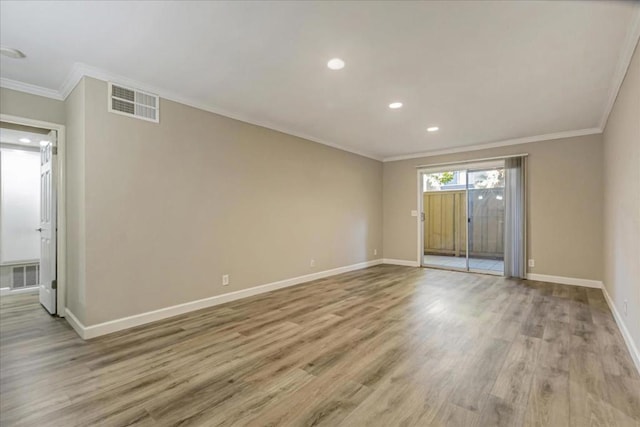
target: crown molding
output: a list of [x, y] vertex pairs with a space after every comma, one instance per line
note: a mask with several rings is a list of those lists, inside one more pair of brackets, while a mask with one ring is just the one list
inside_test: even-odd
[[206, 105], [198, 101], [180, 96], [174, 93], [115, 74], [99, 68], [80, 63], [75, 63], [59, 90], [54, 90], [3, 78], [0, 82], [0, 86], [11, 89], [59, 100], [65, 100], [71, 92], [83, 77], [89, 77], [139, 89], [157, 95], [162, 98], [183, 104], [191, 107], [294, 136], [347, 152], [380, 161], [387, 162], [465, 152], [549, 140], [602, 133], [602, 128], [592, 128], [568, 131], [499, 141], [480, 144], [387, 157], [378, 156], [374, 154], [353, 149], [279, 126], [267, 121], [255, 120], [246, 116], [217, 107]]
[[99, 68], [80, 63], [75, 63], [67, 77], [58, 91], [3, 78], [0, 81], [0, 87], [3, 87], [58, 100], [65, 100], [82, 78], [89, 77], [122, 85], [137, 88], [143, 91], [155, 94], [163, 98], [205, 111], [294, 136], [347, 152], [380, 161], [386, 162], [434, 156], [480, 150], [541, 141], [580, 136], [602, 133], [602, 128], [592, 128], [560, 132], [473, 145], [387, 157], [382, 157], [346, 147], [279, 126], [267, 121], [255, 120], [244, 115], [201, 103], [192, 99], [183, 97], [172, 92], [124, 77]]
[[612, 84], [600, 123], [600, 128], [604, 130], [616, 100], [619, 92], [631, 63], [634, 52], [640, 41], [640, 4], [635, 4], [635, 15], [629, 28], [625, 42], [622, 47], [619, 56], [618, 65], [614, 74]]
[[387, 157], [382, 160], [386, 162], [404, 160], [427, 157], [481, 150], [500, 147], [558, 139], [589, 135], [602, 133], [602, 129], [598, 128], [587, 128], [578, 130], [566, 131], [541, 135], [511, 139], [481, 144], [457, 147], [450, 148], [446, 149], [434, 150], [418, 153], [403, 155]]
[[0, 78], [0, 87], [40, 96], [57, 100], [62, 101], [65, 99], [58, 90], [46, 88], [6, 78]]
[[221, 108], [217, 106], [209, 105], [193, 99], [179, 95], [173, 92], [137, 81], [99, 68], [80, 63], [75, 63], [60, 89], [61, 96], [65, 99], [83, 77], [89, 77], [134, 88], [157, 95], [162, 98], [239, 121], [259, 126], [304, 139], [347, 152], [379, 161], [383, 161], [381, 157], [368, 152], [357, 150], [311, 136], [273, 123], [269, 121], [256, 120], [246, 115]]
[[65, 101], [66, 99], [84, 76], [85, 69], [86, 65], [79, 63], [74, 63], [72, 67], [67, 76], [60, 87], [58, 91]]
[[342, 145], [320, 139], [267, 121], [255, 120], [243, 114], [229, 111], [219, 107], [205, 104], [195, 100], [178, 95], [172, 92], [127, 78], [99, 68], [76, 62], [70, 71], [59, 90], [55, 90], [4, 78], [0, 79], [0, 87], [10, 89], [57, 100], [64, 101], [83, 77], [89, 77], [122, 85], [132, 87], [157, 95], [162, 98], [236, 120], [255, 125], [304, 139], [347, 152], [379, 161], [382, 161], [382, 157], [364, 151], [351, 149]]
[[541, 141], [602, 133], [605, 127], [631, 62], [635, 50], [640, 40], [640, 5], [636, 5], [633, 19], [619, 57], [618, 65], [614, 75], [599, 127], [561, 132], [506, 140], [480, 144], [387, 157], [378, 156], [371, 153], [353, 149], [280, 126], [269, 121], [256, 120], [243, 114], [227, 110], [220, 107], [201, 103], [193, 99], [181, 96], [169, 91], [142, 83], [110, 72], [106, 70], [80, 63], [75, 63], [61, 86], [58, 90], [43, 87], [5, 78], [0, 78], [0, 87], [14, 90], [57, 100], [65, 100], [78, 83], [84, 76], [132, 87], [155, 94], [163, 98], [202, 110], [251, 124], [263, 127], [375, 160], [386, 162], [480, 150]]

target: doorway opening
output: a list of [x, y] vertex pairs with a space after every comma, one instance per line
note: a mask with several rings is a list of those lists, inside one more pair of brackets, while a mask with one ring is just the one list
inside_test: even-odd
[[51, 314], [58, 314], [57, 276], [57, 233], [57, 130], [41, 128], [0, 121], [0, 286], [3, 294], [24, 293], [29, 292], [38, 293], [41, 305]]
[[422, 225], [421, 236], [421, 265], [427, 267], [476, 272], [498, 275], [504, 275], [505, 237], [505, 171], [504, 160], [496, 160], [488, 162], [433, 168], [420, 171]]

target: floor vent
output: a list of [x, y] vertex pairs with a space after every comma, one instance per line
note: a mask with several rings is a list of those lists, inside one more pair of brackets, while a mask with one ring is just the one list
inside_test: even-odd
[[9, 287], [13, 289], [19, 289], [33, 286], [37, 286], [39, 282], [39, 264], [29, 264], [27, 265], [20, 265], [11, 267], [11, 273]]
[[159, 121], [159, 97], [155, 95], [111, 83], [109, 83], [109, 111], [115, 113], [137, 118], [158, 123]]

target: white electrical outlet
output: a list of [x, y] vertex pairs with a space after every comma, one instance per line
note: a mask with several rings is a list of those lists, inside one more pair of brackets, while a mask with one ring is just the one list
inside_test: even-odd
[[229, 285], [230, 279], [228, 274], [226, 274], [222, 276], [222, 285], [225, 286]]
[[310, 267], [314, 267], [315, 265], [315, 259], [311, 259], [310, 262]]
[[529, 259], [528, 262], [528, 267], [533, 267], [531, 268], [535, 267], [535, 260], [533, 259]]
[[377, 249], [374, 249], [373, 254], [376, 255], [377, 255]]
[[624, 313], [626, 317], [628, 314], [628, 300], [625, 299], [624, 302]]

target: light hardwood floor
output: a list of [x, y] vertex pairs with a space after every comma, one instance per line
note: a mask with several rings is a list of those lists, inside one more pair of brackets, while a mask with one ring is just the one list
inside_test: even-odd
[[32, 294], [2, 298], [0, 313], [0, 425], [5, 426], [143, 425], [266, 426], [278, 425], [377, 426], [498, 426], [638, 426], [640, 419], [640, 379], [600, 290], [462, 273], [393, 266], [377, 266], [218, 306], [85, 342], [62, 320], [47, 316]]

